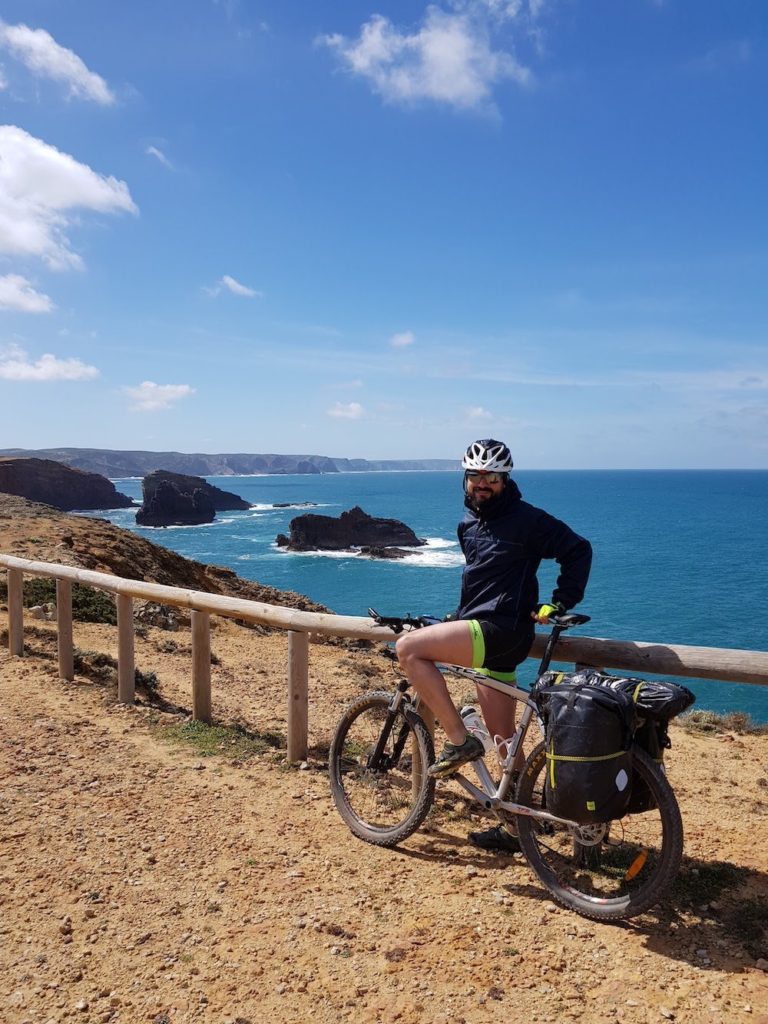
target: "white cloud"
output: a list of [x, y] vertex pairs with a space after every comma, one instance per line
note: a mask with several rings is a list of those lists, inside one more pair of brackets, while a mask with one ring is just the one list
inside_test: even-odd
[[401, 32], [385, 17], [375, 14], [362, 27], [356, 40], [337, 34], [321, 36], [318, 42], [334, 50], [345, 67], [353, 73], [367, 79], [375, 90], [387, 101], [406, 104], [428, 100], [463, 109], [489, 107], [492, 85], [504, 79], [513, 79], [523, 86], [531, 80], [531, 73], [508, 52], [492, 48], [489, 18], [493, 13], [508, 20], [521, 9], [517, 4], [477, 2], [460, 4], [454, 13], [448, 13], [435, 6], [429, 6], [419, 27], [413, 33]]
[[263, 293], [242, 284], [229, 275], [223, 275], [214, 287], [203, 286], [203, 291], [212, 297], [216, 297], [225, 289], [236, 295], [244, 297], [263, 297]]
[[240, 296], [249, 297], [259, 296], [262, 294], [255, 290], [242, 284], [229, 275], [224, 275], [221, 279], [220, 284], [236, 295]]
[[19, 381], [75, 381], [92, 379], [99, 376], [99, 370], [73, 358], [62, 360], [49, 353], [44, 354], [36, 361], [31, 361], [27, 353], [17, 345], [13, 344], [0, 351], [0, 379]]
[[42, 29], [33, 29], [23, 24], [12, 26], [0, 21], [0, 44], [27, 67], [34, 74], [64, 83], [69, 86], [69, 94], [105, 105], [115, 103], [115, 97], [102, 77], [88, 69], [84, 62], [72, 51], [58, 44], [48, 32]]
[[364, 410], [361, 404], [356, 402], [344, 403], [336, 402], [334, 406], [327, 411], [327, 415], [336, 418], [355, 420], [359, 419], [363, 416]]
[[493, 414], [482, 406], [474, 406], [466, 408], [466, 415], [469, 420], [488, 420], [493, 419]]
[[138, 212], [125, 183], [112, 177], [106, 177], [16, 126], [1, 125], [0, 134], [0, 253], [41, 257], [52, 269], [80, 268], [83, 260], [72, 249], [66, 233], [74, 219], [70, 211], [87, 210], [103, 213]]
[[396, 333], [390, 338], [389, 343], [392, 348], [404, 348], [413, 345], [415, 341], [415, 334], [411, 331], [406, 331], [404, 332]]
[[148, 145], [145, 150], [145, 154], [152, 156], [160, 162], [165, 167], [171, 170], [173, 169], [173, 165], [166, 155], [157, 147], [153, 145]]
[[8, 274], [0, 277], [0, 309], [34, 313], [50, 312], [53, 308], [53, 303], [47, 295], [36, 291], [29, 281], [21, 275], [15, 274]]
[[196, 389], [188, 385], [183, 384], [179, 385], [172, 384], [162, 385], [149, 381], [145, 381], [136, 387], [124, 387], [123, 390], [132, 401], [131, 408], [135, 411], [155, 411], [169, 408], [179, 401], [194, 394]]

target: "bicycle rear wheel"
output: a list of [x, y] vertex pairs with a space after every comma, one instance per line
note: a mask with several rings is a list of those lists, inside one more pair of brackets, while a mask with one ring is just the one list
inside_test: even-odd
[[392, 719], [389, 710], [392, 694], [378, 691], [363, 695], [348, 707], [338, 725], [329, 751], [329, 770], [332, 795], [340, 815], [354, 834], [365, 841], [380, 846], [394, 846], [409, 836], [420, 826], [430, 809], [434, 796], [435, 782], [426, 773], [434, 758], [433, 740], [422, 720], [413, 712], [408, 718], [400, 711]]
[[[670, 887], [680, 867], [683, 842], [682, 820], [675, 796], [666, 777], [644, 751], [634, 748], [633, 767], [635, 775], [649, 790], [655, 806], [644, 813], [627, 815], [623, 819], [576, 829], [521, 816], [517, 820], [521, 848], [537, 876], [558, 902], [584, 916], [597, 920], [625, 919], [644, 912], [659, 901]], [[544, 791], [546, 757], [544, 744], [540, 744], [530, 755], [523, 769], [517, 789], [517, 803], [545, 810]]]

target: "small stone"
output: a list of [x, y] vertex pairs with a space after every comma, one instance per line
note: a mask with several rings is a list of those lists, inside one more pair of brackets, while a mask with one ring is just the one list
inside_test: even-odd
[[309, 769], [309, 765], [307, 761], [302, 761], [299, 765], [299, 770], [305, 770], [305, 771]]
[[662, 1016], [669, 1020], [675, 1020], [675, 1014], [665, 1006], [660, 1006], [660, 1012]]
[[465, 872], [468, 878], [475, 877], [479, 875], [479, 871], [475, 866], [470, 864], [466, 867]]
[[287, 988], [286, 983], [281, 983], [277, 985], [275, 990], [278, 995], [284, 994]]
[[87, 1000], [81, 999], [75, 1004], [75, 1008], [79, 1011], [84, 1012], [88, 1010], [89, 1006]]
[[756, 969], [768, 972], [768, 959], [763, 958], [759, 958], [755, 964]]

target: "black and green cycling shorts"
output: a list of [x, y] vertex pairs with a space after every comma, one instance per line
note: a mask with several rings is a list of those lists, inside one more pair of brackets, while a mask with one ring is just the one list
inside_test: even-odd
[[466, 621], [469, 628], [473, 646], [472, 667], [499, 681], [514, 684], [516, 680], [516, 667], [527, 657], [534, 638], [534, 623], [513, 626], [488, 619], [471, 619]]

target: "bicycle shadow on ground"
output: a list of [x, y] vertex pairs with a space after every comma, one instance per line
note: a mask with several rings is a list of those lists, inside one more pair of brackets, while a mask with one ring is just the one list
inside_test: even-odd
[[[647, 949], [671, 960], [681, 961], [698, 968], [738, 974], [761, 958], [768, 959], [768, 873], [722, 861], [711, 861], [685, 856], [671, 892], [659, 906], [630, 921], [608, 922], [602, 926], [631, 930], [643, 935]], [[398, 852], [413, 860], [437, 861], [480, 871], [491, 877], [493, 887], [514, 900], [524, 898], [550, 905], [553, 898], [538, 881], [522, 855], [488, 853], [478, 850], [467, 841], [433, 825], [417, 847], [399, 847]], [[585, 920], [574, 913], [574, 921]], [[468, 830], [484, 827], [472, 824]]]

